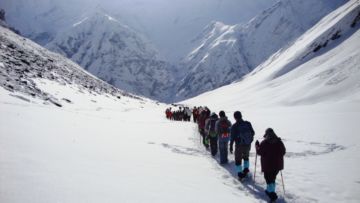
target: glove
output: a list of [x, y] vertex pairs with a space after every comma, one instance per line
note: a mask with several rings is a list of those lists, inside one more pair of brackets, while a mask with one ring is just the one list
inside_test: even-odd
[[233, 154], [233, 147], [234, 146], [230, 145], [230, 153]]
[[255, 143], [255, 146], [258, 147], [259, 147], [259, 144], [260, 146], [258, 139]]

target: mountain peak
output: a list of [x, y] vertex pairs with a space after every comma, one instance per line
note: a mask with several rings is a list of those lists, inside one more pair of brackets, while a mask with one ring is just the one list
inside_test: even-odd
[[78, 21], [73, 24], [73, 27], [76, 27], [87, 22], [100, 22], [105, 24], [108, 23], [118, 23], [116, 24], [128, 28], [126, 29], [130, 29], [129, 27], [121, 23], [119, 20], [102, 10], [96, 10], [90, 13], [84, 14], [82, 18]]
[[53, 41], [46, 45], [49, 49], [59, 53], [69, 58], [80, 65], [85, 69], [105, 81], [115, 86], [130, 92], [161, 100], [165, 100], [169, 97], [171, 81], [170, 64], [159, 59], [157, 51], [142, 35], [116, 19], [101, 9], [98, 9], [93, 12], [84, 15], [80, 21], [76, 23], [69, 29], [58, 35]]
[[311, 0], [307, 1], [297, 0], [281, 0], [271, 7], [265, 10], [246, 24], [226, 25], [220, 22], [211, 22], [196, 39], [192, 43], [196, 43], [194, 48], [183, 61], [183, 64], [188, 73], [185, 78], [181, 81], [177, 91], [179, 99], [188, 98], [203, 92], [214, 89], [233, 82], [240, 79], [251, 71], [280, 49], [288, 47], [294, 40], [314, 25], [323, 17], [344, 3], [344, 0], [335, 0], [330, 3], [326, 0]]

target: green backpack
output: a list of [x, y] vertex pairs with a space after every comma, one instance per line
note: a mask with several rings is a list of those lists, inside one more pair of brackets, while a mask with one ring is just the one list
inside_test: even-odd
[[208, 133], [209, 131], [209, 136], [213, 138], [217, 137], [217, 132], [215, 131], [215, 127], [217, 120], [218, 119], [211, 119], [210, 122], [209, 129]]

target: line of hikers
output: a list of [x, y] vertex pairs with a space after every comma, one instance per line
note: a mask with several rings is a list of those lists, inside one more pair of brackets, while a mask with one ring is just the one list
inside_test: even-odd
[[[229, 149], [230, 153], [235, 153], [235, 167], [239, 180], [244, 179], [250, 171], [250, 167], [249, 156], [251, 148], [251, 145], [254, 139], [255, 132], [250, 122], [243, 119], [241, 112], [239, 111], [234, 112], [235, 123], [233, 124], [229, 121], [224, 111], [220, 111], [218, 116], [215, 112], [211, 112], [208, 107], [193, 107], [193, 119], [198, 125], [198, 129], [201, 136], [203, 145], [208, 149], [210, 146], [211, 155], [215, 156], [219, 149], [220, 164], [228, 164], [228, 146], [230, 141], [230, 145]], [[260, 144], [258, 140], [255, 143], [256, 154], [261, 156], [261, 166], [267, 185], [265, 192], [272, 202], [278, 198], [275, 190], [275, 182], [277, 174], [284, 168], [284, 162], [283, 158], [286, 152], [286, 149], [282, 141], [275, 133], [273, 129], [269, 128], [265, 131], [264, 139]], [[235, 152], [233, 147], [235, 142]]]
[[168, 107], [165, 112], [166, 118], [170, 120], [181, 121], [189, 121], [191, 120], [191, 116], [192, 112], [189, 107], [179, 107], [179, 109], [174, 111], [173, 112], [171, 107]]

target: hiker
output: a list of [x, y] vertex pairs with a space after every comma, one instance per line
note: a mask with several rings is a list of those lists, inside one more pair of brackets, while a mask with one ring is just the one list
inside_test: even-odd
[[169, 118], [170, 120], [174, 120], [173, 113], [171, 110], [171, 107], [169, 113]]
[[207, 113], [206, 109], [200, 109], [198, 120], [198, 125], [199, 131], [203, 141], [203, 144], [207, 149], [209, 146], [208, 142], [206, 138], [205, 127], [205, 122], [207, 118]]
[[220, 111], [219, 114], [220, 118], [216, 123], [216, 131], [218, 135], [219, 152], [220, 156], [220, 164], [224, 164], [228, 163], [228, 150], [227, 148], [229, 140], [230, 135], [230, 131], [231, 123], [227, 118], [224, 111]]
[[[240, 111], [236, 111], [234, 114], [234, 117], [236, 121], [232, 126], [231, 128], [230, 145], [230, 153], [233, 153], [233, 145], [235, 141], [235, 165], [237, 174], [240, 180], [246, 177], [246, 176], [249, 172], [249, 155], [251, 147], [251, 143], [253, 142], [253, 138], [255, 133], [252, 126], [250, 122], [246, 121], [243, 120], [242, 115]], [[242, 160], [244, 160], [244, 164], [242, 166]]]
[[198, 110], [196, 106], [193, 108], [192, 114], [193, 112], [193, 120], [196, 124], [197, 121], [198, 115]]
[[206, 120], [205, 129], [206, 129], [207, 139], [209, 140], [210, 144], [210, 149], [212, 156], [215, 156], [217, 154], [218, 146], [217, 142], [218, 140], [218, 136], [216, 130], [216, 123], [218, 120], [218, 116], [217, 114], [213, 112], [210, 117]]
[[169, 113], [169, 109], [166, 109], [165, 113], [167, 120], [169, 117], [168, 118]]
[[171, 107], [165, 110], [167, 111], [164, 113], [166, 113], [166, 117], [167, 119], [171, 119]]
[[191, 121], [191, 116], [192, 112], [189, 107], [186, 107], [185, 109], [185, 113], [186, 117], [185, 121]]
[[261, 156], [261, 164], [262, 172], [264, 172], [264, 177], [266, 181], [267, 185], [265, 192], [271, 200], [271, 201], [275, 201], [278, 197], [275, 191], [275, 182], [277, 174], [284, 168], [284, 162], [283, 158], [286, 152], [286, 149], [281, 139], [275, 133], [273, 129], [269, 128], [265, 131], [264, 139], [260, 145], [258, 140], [255, 144], [257, 154]]

